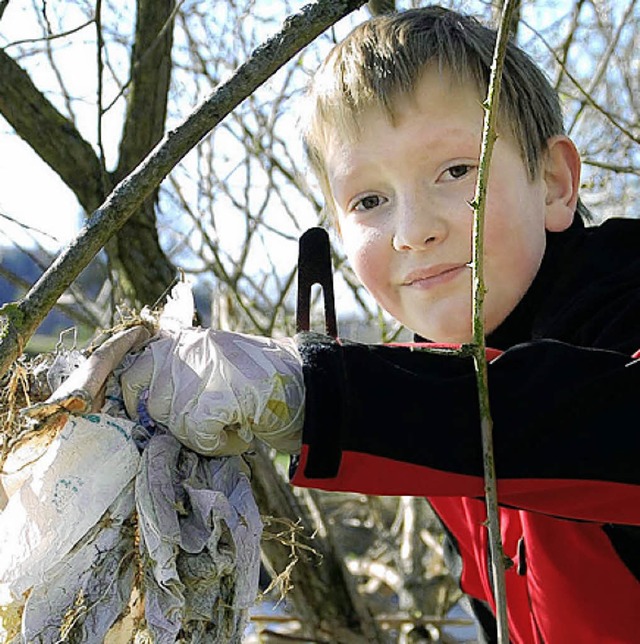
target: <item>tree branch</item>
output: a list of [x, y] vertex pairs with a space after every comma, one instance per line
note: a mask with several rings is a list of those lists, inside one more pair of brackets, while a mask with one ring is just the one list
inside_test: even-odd
[[[93, 17], [79, 25], [63, 32], [60, 32], [46, 36], [35, 38], [27, 38], [13, 41], [3, 46], [4, 51], [10, 47], [12, 47], [23, 44], [31, 44], [54, 40], [72, 35], [92, 24], [94, 21]], [[1, 9], [2, 2], [0, 3], [0, 11]], [[0, 12], [0, 20], [2, 16]]]
[[582, 160], [583, 164], [593, 166], [619, 174], [632, 174], [640, 177], [640, 167], [629, 165], [619, 165], [606, 162], [591, 158], [583, 158]]
[[[336, 552], [332, 537], [325, 528], [314, 521], [312, 508], [297, 499], [290, 486], [277, 472], [264, 446], [257, 443], [256, 457], [249, 460], [252, 471], [252, 488], [261, 511], [267, 515], [285, 520], [300, 527], [307, 546], [317, 554], [312, 557], [299, 556], [290, 572], [291, 587], [289, 596], [297, 612], [304, 616], [303, 622], [306, 634], [312, 635], [324, 630], [333, 636], [332, 640], [350, 644], [363, 641], [378, 642], [382, 640], [379, 628], [362, 598], [352, 586], [353, 581], [340, 554]], [[262, 547], [263, 553], [272, 568], [277, 572], [285, 570], [290, 562], [290, 556], [280, 543], [263, 539]], [[319, 519], [317, 511], [314, 518]]]
[[640, 138], [627, 128], [607, 110], [600, 105], [589, 93], [569, 70], [557, 54], [554, 49], [539, 31], [523, 20], [522, 24], [526, 26], [531, 32], [535, 34], [561, 67], [567, 77], [583, 96], [586, 102], [590, 106], [603, 116], [616, 128], [635, 143], [640, 144]]
[[0, 3], [0, 20], [1, 20], [7, 7], [9, 3], [9, 0], [1, 0]]
[[493, 428], [489, 400], [483, 303], [486, 290], [483, 273], [484, 259], [484, 224], [489, 171], [493, 148], [497, 137], [495, 127], [497, 119], [503, 67], [513, 12], [520, 0], [505, 0], [498, 30], [487, 96], [483, 106], [485, 111], [480, 161], [473, 205], [474, 211], [472, 275], [473, 287], [473, 351], [479, 400], [483, 455], [485, 492], [494, 596], [496, 607], [498, 644], [509, 642], [505, 578], [505, 558], [501, 541], [493, 444]]
[[[255, 50], [251, 57], [225, 82], [218, 86], [211, 96], [191, 113], [184, 122], [174, 130], [167, 133], [163, 139], [132, 173], [118, 184], [103, 204], [92, 215], [79, 235], [59, 256], [23, 299], [16, 303], [10, 303], [0, 308], [0, 375], [4, 374], [21, 352], [24, 345], [63, 292], [114, 233], [118, 231], [130, 216], [152, 192], [177, 163], [213, 128], [231, 111], [298, 52], [338, 20], [364, 4], [364, 0], [319, 0], [302, 8], [300, 12], [289, 17], [279, 32]], [[0, 67], [0, 79], [6, 80]], [[99, 163], [94, 153], [94, 163]]]
[[100, 162], [91, 145], [85, 141], [72, 122], [60, 113], [36, 87], [28, 75], [4, 50], [0, 49], [0, 112], [15, 130], [58, 175], [74, 193], [86, 211], [91, 213], [105, 197], [100, 184]]
[[592, 76], [578, 109], [574, 115], [572, 121], [567, 129], [569, 135], [575, 138], [575, 133], [579, 126], [586, 107], [589, 102], [588, 97], [592, 96], [594, 92], [597, 88], [608, 66], [620, 39], [622, 31], [628, 24], [630, 16], [635, 6], [636, 0], [630, 0], [628, 5], [613, 36], [610, 39], [606, 51], [600, 56], [597, 68], [595, 72]]
[[[101, 3], [96, 3], [96, 15], [90, 22], [96, 25], [98, 87], [97, 108], [99, 157], [81, 136], [71, 121], [59, 113], [33, 84], [27, 73], [2, 51], [0, 60], [11, 74], [0, 65], [0, 95], [0, 110], [18, 133], [61, 177], [74, 193], [87, 213], [91, 212], [101, 203], [112, 187], [139, 163], [163, 136], [171, 67], [172, 30], [168, 28], [175, 6], [174, 0], [139, 0], [134, 49], [132, 56], [132, 79], [118, 168], [112, 177], [106, 173], [102, 136], [103, 103], [102, 91], [103, 53]], [[142, 304], [153, 303], [160, 297], [175, 275], [175, 269], [160, 247], [155, 215], [156, 191], [145, 201], [119, 235], [107, 247], [110, 263], [117, 273], [118, 294], [124, 299]], [[11, 91], [3, 91], [5, 82]]]
[[[64, 303], [61, 299], [55, 306], [60, 312], [64, 314], [70, 319], [81, 324], [85, 324], [89, 326], [96, 326], [101, 322], [89, 309], [84, 306], [84, 303], [78, 302], [82, 308], [78, 309], [68, 303]], [[8, 282], [21, 289], [27, 290], [30, 285], [25, 279], [0, 265], [0, 276]]]

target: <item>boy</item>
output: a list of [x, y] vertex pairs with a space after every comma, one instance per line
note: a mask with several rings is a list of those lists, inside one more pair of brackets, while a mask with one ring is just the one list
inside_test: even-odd
[[[497, 141], [491, 164], [485, 234], [485, 319], [488, 345], [502, 352], [488, 365], [503, 546], [513, 564], [506, 573], [510, 637], [514, 642], [591, 643], [638, 641], [640, 596], [640, 433], [636, 429], [640, 367], [631, 357], [640, 346], [640, 223], [627, 220], [610, 221], [597, 228], [585, 228], [579, 215], [587, 215], [578, 198], [580, 163], [575, 147], [564, 134], [557, 96], [534, 64], [512, 44], [506, 56]], [[187, 330], [181, 335], [156, 341], [122, 378], [128, 409], [136, 410], [141, 390], [149, 389], [149, 411], [194, 448], [202, 447], [201, 436], [217, 435], [212, 453], [242, 450], [253, 434], [295, 452], [303, 424], [301, 458], [291, 478], [294, 485], [373, 494], [427, 496], [449, 535], [450, 567], [469, 596], [484, 639], [495, 640], [475, 377], [471, 359], [438, 355], [412, 349], [341, 342], [312, 333], [297, 338], [302, 370], [291, 344], [211, 331]], [[459, 344], [471, 341], [471, 208], [481, 141], [482, 108], [496, 35], [473, 20], [444, 9], [432, 7], [372, 20], [360, 26], [333, 50], [311, 83], [305, 142], [350, 260], [360, 280], [385, 309], [424, 340]], [[155, 376], [170, 363], [176, 388], [181, 368], [206, 380], [205, 392], [225, 391], [216, 408], [213, 398], [186, 404], [179, 394], [154, 392]], [[179, 348], [190, 333], [198, 335], [191, 356]], [[232, 429], [245, 428], [240, 441]], [[304, 388], [304, 408], [297, 400]]]

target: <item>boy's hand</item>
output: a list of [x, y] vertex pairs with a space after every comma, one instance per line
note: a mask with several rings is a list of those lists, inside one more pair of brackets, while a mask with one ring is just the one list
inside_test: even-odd
[[234, 333], [197, 328], [189, 328], [169, 333], [161, 332], [120, 376], [126, 409], [132, 418], [137, 419], [147, 413], [155, 421], [163, 424], [184, 444], [199, 453], [210, 456], [236, 454], [247, 450], [254, 435], [281, 451], [294, 453], [300, 450], [303, 419], [304, 389], [301, 361], [292, 339], [277, 340]]

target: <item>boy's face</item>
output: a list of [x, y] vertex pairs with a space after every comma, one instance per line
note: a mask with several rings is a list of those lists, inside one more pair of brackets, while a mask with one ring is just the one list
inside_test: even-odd
[[[394, 125], [377, 109], [365, 113], [360, 121], [361, 132], [356, 141], [330, 135], [325, 154], [328, 177], [346, 253], [358, 277], [376, 300], [395, 318], [419, 335], [437, 342], [469, 342], [472, 338], [471, 268], [473, 212], [469, 204], [474, 195], [481, 141], [483, 113], [477, 91], [469, 84], [460, 84], [430, 68], [425, 72], [412, 97], [403, 97], [396, 102], [397, 119]], [[485, 332], [493, 331], [514, 308], [529, 287], [541, 263], [545, 248], [545, 229], [561, 230], [569, 226], [571, 218], [558, 221], [548, 204], [550, 200], [543, 172], [531, 182], [517, 146], [505, 130], [496, 142], [492, 156], [485, 223]]]

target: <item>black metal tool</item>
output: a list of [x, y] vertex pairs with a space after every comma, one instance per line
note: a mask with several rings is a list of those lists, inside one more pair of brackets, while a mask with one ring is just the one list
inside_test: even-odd
[[326, 333], [337, 339], [338, 332], [335, 308], [330, 243], [327, 231], [319, 227], [314, 227], [304, 232], [299, 241], [298, 280], [296, 324], [297, 332], [310, 330], [311, 289], [314, 284], [319, 284], [323, 294]]
[[[338, 333], [335, 308], [331, 256], [328, 233], [322, 228], [316, 227], [308, 230], [302, 235], [299, 242], [298, 283], [297, 312], [296, 323], [298, 332], [310, 331], [311, 286], [318, 283], [322, 289], [324, 302], [325, 326], [327, 335], [337, 339]], [[336, 417], [335, 422], [324, 428], [322, 439], [315, 444], [314, 449], [309, 452], [304, 471], [307, 478], [330, 478], [338, 474], [342, 457], [342, 443], [341, 436], [342, 420]]]

